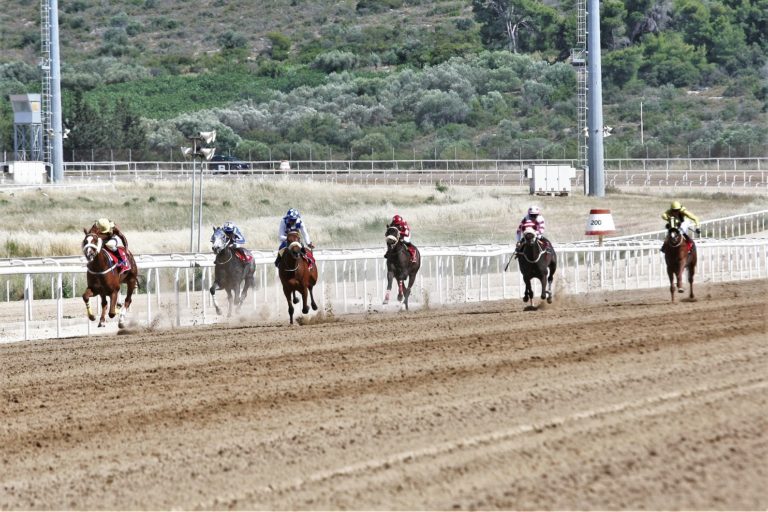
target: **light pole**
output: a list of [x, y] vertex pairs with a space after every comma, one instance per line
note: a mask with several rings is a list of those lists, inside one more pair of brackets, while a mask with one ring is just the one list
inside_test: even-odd
[[[183, 156], [191, 156], [193, 161], [192, 184], [191, 209], [190, 216], [190, 237], [189, 252], [193, 252], [195, 207], [196, 162], [198, 158], [205, 161], [209, 161], [213, 156], [215, 152], [215, 148], [204, 148], [200, 147], [203, 143], [209, 144], [215, 141], [216, 135], [216, 130], [205, 132], [198, 132], [198, 134], [187, 138], [192, 141], [193, 147], [181, 147]], [[201, 161], [201, 170], [199, 194], [198, 225], [197, 252], [200, 251], [202, 224], [203, 186], [203, 181], [204, 167]]]

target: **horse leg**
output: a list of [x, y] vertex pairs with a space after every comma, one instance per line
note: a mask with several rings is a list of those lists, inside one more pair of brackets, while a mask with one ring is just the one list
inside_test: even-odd
[[302, 302], [302, 314], [307, 314], [309, 311], [309, 307], [307, 303], [308, 293], [308, 288], [309, 287], [305, 286], [301, 288]]
[[215, 292], [219, 289], [221, 289], [221, 287], [217, 281], [215, 281], [210, 288], [209, 293], [210, 291], [211, 298], [217, 315], [221, 315], [221, 310], [219, 305], [216, 300], [216, 297]]
[[693, 263], [688, 265], [688, 271], [689, 293], [689, 299], [694, 299], [693, 284], [694, 280], [695, 268], [695, 263]]
[[101, 295], [101, 314], [98, 326], [96, 327], [104, 327], [105, 325], [106, 315], [108, 307], [108, 299], [106, 295]]
[[678, 272], [677, 273], [676, 280], [677, 278], [677, 283], [678, 293], [683, 293], [684, 291], [683, 286], [682, 288], [683, 278], [683, 274], [685, 269], [685, 265], [681, 265]]
[[311, 308], [316, 311], [318, 308], [313, 295], [313, 290], [314, 286], [310, 286], [308, 289], [310, 297], [311, 304]]
[[553, 279], [556, 269], [556, 262], [553, 258], [548, 267], [547, 288], [547, 301], [550, 305], [553, 299], [552, 286]]
[[297, 295], [295, 289], [293, 292], [293, 299], [292, 299], [294, 304], [297, 304], [299, 301], [299, 299]]
[[228, 309], [227, 318], [230, 318], [232, 314], [233, 304], [233, 298], [232, 289], [230, 288], [226, 288], [227, 297], [228, 301]]
[[415, 282], [415, 274], [411, 274], [409, 277], [409, 281], [407, 286], [405, 289], [403, 302], [406, 310], [408, 310], [409, 309], [408, 302], [411, 291], [411, 289], [413, 286]]
[[82, 296], [85, 303], [87, 314], [90, 321], [95, 321], [96, 317], [92, 310], [90, 303], [90, 299], [93, 295], [93, 292], [90, 287], [85, 290]]
[[114, 318], [118, 312], [116, 310], [119, 299], [119, 295], [120, 289], [118, 288], [117, 290], [112, 292], [110, 295], [109, 313], [108, 311], [109, 318]]
[[132, 302], [132, 297], [133, 293], [137, 286], [137, 277], [133, 276], [126, 280], [126, 284], [127, 290], [126, 297], [123, 303], [118, 320], [118, 327], [122, 329], [124, 326], [124, 322], [125, 316]]
[[392, 282], [394, 277], [394, 273], [392, 271], [388, 271], [387, 276], [387, 287], [385, 292], [385, 296], [383, 302], [384, 305], [388, 304], [390, 298], [390, 294], [392, 286]]
[[523, 301], [526, 302], [533, 298], [533, 293], [531, 285], [531, 279], [527, 277], [524, 277], [525, 290], [524, 293]]
[[294, 307], [292, 301], [292, 291], [286, 287], [284, 285], [284, 292], [288, 305], [288, 309], [290, 320], [290, 324], [293, 324]]
[[402, 302], [404, 297], [404, 282], [398, 279], [397, 281], [398, 285], [398, 294], [397, 298], [398, 302]]
[[670, 284], [670, 286], [671, 302], [675, 303], [675, 288], [674, 284], [675, 274], [669, 267], [667, 271]]

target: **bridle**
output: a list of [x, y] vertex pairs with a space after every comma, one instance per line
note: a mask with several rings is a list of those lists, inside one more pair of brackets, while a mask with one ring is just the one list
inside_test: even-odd
[[[101, 238], [89, 232], [86, 236], [82, 249], [83, 253], [87, 260], [86, 269], [89, 274], [100, 275], [106, 274], [112, 271], [117, 267], [117, 263], [112, 264], [110, 267], [103, 271], [96, 271], [89, 269], [90, 265], [94, 262], [97, 255], [103, 251], [103, 242]], [[89, 248], [94, 251], [90, 253]], [[95, 237], [96, 242], [92, 241]]]
[[525, 237], [526, 242], [524, 247], [534, 247], [534, 245], [538, 245], [539, 251], [538, 257], [534, 259], [530, 259], [526, 253], [524, 248], [522, 252], [523, 258], [529, 263], [538, 263], [539, 261], [548, 251], [544, 249], [541, 244], [540, 240], [536, 239], [534, 236], [529, 237]]
[[[670, 246], [676, 248], [681, 246], [684, 237], [682, 235], [677, 229], [670, 229], [668, 233], [669, 243]], [[677, 239], [677, 243], [674, 243], [671, 241], [675, 239]], [[673, 232], [677, 234], [677, 236], [673, 236]]]

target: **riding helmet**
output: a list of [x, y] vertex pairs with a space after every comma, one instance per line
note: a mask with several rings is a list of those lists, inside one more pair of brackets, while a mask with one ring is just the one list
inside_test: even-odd
[[105, 234], [110, 233], [113, 228], [114, 228], [114, 224], [110, 220], [106, 218], [101, 218], [96, 221], [97, 228], [101, 234]]
[[292, 208], [287, 211], [286, 216], [288, 218], [295, 220], [299, 218], [299, 211], [296, 209]]
[[672, 202], [670, 208], [673, 210], [680, 210], [682, 207], [681, 203], [678, 201], [676, 200]]
[[234, 222], [228, 221], [227, 222], [226, 221], [222, 227], [222, 228], [225, 233], [230, 233], [234, 232], [235, 228]]
[[531, 215], [539, 215], [540, 213], [540, 208], [537, 206], [530, 206], [528, 210], [528, 214]]
[[392, 224], [394, 224], [398, 225], [403, 223], [403, 220], [401, 216], [397, 215], [395, 215], [392, 220]]

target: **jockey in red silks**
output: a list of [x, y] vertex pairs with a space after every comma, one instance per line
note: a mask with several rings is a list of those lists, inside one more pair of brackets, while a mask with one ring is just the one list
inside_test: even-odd
[[537, 238], [543, 243], [545, 248], [551, 245], [547, 239], [543, 236], [545, 229], [545, 220], [541, 213], [541, 209], [537, 206], [530, 206], [525, 217], [521, 221], [516, 232], [516, 252], [519, 253], [522, 251], [522, 243], [521, 243], [524, 231], [529, 227], [534, 229], [537, 234]]
[[416, 262], [416, 252], [415, 247], [411, 244], [410, 239], [411, 234], [409, 224], [399, 215], [394, 215], [391, 222], [387, 226], [388, 228], [393, 227], [397, 228], [399, 232], [401, 240], [409, 251], [412, 263]]

